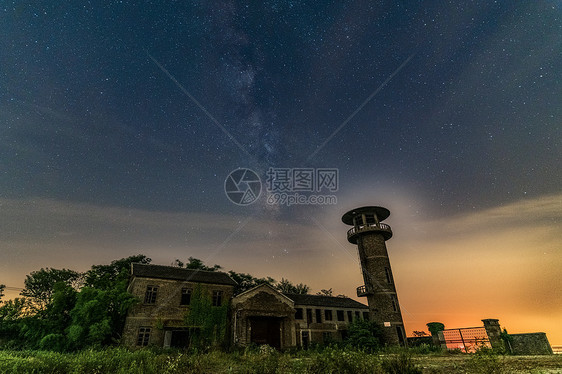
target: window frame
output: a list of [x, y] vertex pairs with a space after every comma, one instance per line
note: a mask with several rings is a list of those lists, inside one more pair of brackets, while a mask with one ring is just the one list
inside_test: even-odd
[[343, 310], [336, 310], [336, 318], [338, 322], [344, 322], [345, 320], [345, 311]]
[[390, 269], [391, 268], [385, 267], [385, 270], [386, 280], [388, 284], [392, 284], [392, 275]]
[[144, 326], [140, 326], [142, 327], [139, 327], [137, 337], [136, 346], [145, 347], [149, 345], [150, 341], [151, 331], [151, 327]]
[[222, 290], [213, 290], [212, 293], [212, 306], [217, 307], [218, 307], [222, 306], [222, 302], [223, 294], [224, 294]]
[[152, 305], [156, 304], [156, 300], [157, 300], [159, 286], [155, 285], [147, 285], [146, 288], [144, 302], [145, 305]]
[[[183, 287], [181, 290], [180, 306], [189, 306], [191, 302], [191, 298], [193, 291], [194, 290], [190, 287]], [[187, 303], [186, 301], [187, 298]]]
[[315, 309], [315, 313], [316, 323], [322, 323], [322, 309]]

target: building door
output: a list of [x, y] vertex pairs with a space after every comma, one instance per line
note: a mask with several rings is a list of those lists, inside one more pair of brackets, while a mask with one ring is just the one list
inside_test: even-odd
[[190, 338], [188, 330], [173, 330], [172, 332], [170, 346], [174, 348], [187, 348], [189, 345], [189, 338]]
[[308, 349], [309, 345], [309, 332], [307, 331], [302, 331], [301, 340], [303, 350], [304, 349]]
[[273, 317], [250, 317], [251, 329], [251, 342], [259, 345], [266, 344], [275, 348], [280, 349], [281, 347], [281, 335], [280, 331], [281, 325], [281, 319]]

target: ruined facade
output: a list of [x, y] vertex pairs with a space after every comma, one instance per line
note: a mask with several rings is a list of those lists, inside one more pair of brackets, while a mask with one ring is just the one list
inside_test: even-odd
[[139, 298], [140, 302], [131, 308], [126, 319], [121, 343], [131, 347], [152, 345], [163, 347], [181, 347], [186, 346], [189, 338], [184, 319], [190, 304], [191, 295], [197, 287], [208, 294], [215, 306], [228, 305], [233, 295], [233, 290], [236, 283], [226, 273], [186, 269], [176, 267], [141, 264], [134, 263], [131, 268], [131, 276], [128, 291]]
[[347, 297], [336, 297], [316, 295], [307, 295], [287, 294], [285, 295], [294, 301], [295, 309], [295, 321], [297, 346], [306, 347], [311, 343], [321, 343], [326, 344], [332, 341], [340, 341], [346, 338], [349, 323], [358, 320], [370, 320], [369, 307]]
[[246, 346], [252, 343], [259, 344], [266, 344], [279, 349], [296, 346], [295, 331], [295, 312], [293, 300], [282, 294], [269, 285], [265, 284], [242, 293], [233, 298], [232, 303], [233, 343], [237, 345]]
[[266, 344], [279, 349], [297, 346], [307, 347], [310, 343], [327, 343], [333, 341], [340, 341], [346, 337], [349, 323], [356, 319], [370, 319], [369, 307], [346, 297], [338, 297], [311, 295], [283, 294], [268, 284], [263, 284], [233, 297], [233, 291], [236, 284], [226, 273], [184, 269], [175, 267], [143, 264], [132, 264], [131, 277], [128, 291], [140, 299], [140, 303], [131, 308], [127, 317], [121, 343], [130, 347], [141, 347], [150, 345], [162, 347], [186, 347], [189, 343], [189, 331], [185, 323], [185, 316], [190, 307], [190, 297], [196, 287], [200, 287], [211, 298], [213, 306], [229, 305], [230, 313], [226, 316], [228, 328], [226, 332], [228, 342], [245, 347], [250, 344]]

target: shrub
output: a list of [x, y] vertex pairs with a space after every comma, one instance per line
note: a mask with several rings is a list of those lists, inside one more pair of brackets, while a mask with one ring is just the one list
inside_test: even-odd
[[471, 354], [467, 362], [467, 367], [470, 373], [480, 374], [478, 373], [487, 374], [499, 374], [504, 373], [504, 368], [503, 357], [500, 358], [497, 352], [490, 348], [486, 347], [482, 347], [477, 349], [475, 353]]
[[349, 346], [369, 352], [374, 352], [381, 348], [382, 327], [378, 324], [372, 321], [356, 320], [349, 325], [348, 336], [345, 341]]
[[400, 354], [391, 356], [386, 358], [382, 361], [381, 365], [385, 373], [392, 374], [422, 374], [422, 368], [421, 368], [413, 363], [410, 354], [405, 352], [401, 352]]
[[42, 350], [50, 350], [58, 352], [62, 352], [66, 349], [67, 341], [66, 337], [61, 334], [48, 334], [41, 339], [39, 343], [39, 348]]

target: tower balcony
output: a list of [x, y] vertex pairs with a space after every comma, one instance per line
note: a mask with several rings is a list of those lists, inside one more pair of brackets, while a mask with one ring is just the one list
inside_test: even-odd
[[364, 297], [373, 294], [373, 292], [367, 289], [368, 288], [364, 285], [357, 287], [356, 291], [357, 293], [357, 297]]
[[358, 237], [362, 234], [371, 232], [375, 233], [379, 233], [383, 235], [384, 239], [387, 240], [392, 237], [392, 231], [389, 225], [382, 223], [374, 224], [365, 224], [357, 226], [352, 227], [347, 233], [347, 238], [350, 243], [357, 244]]

